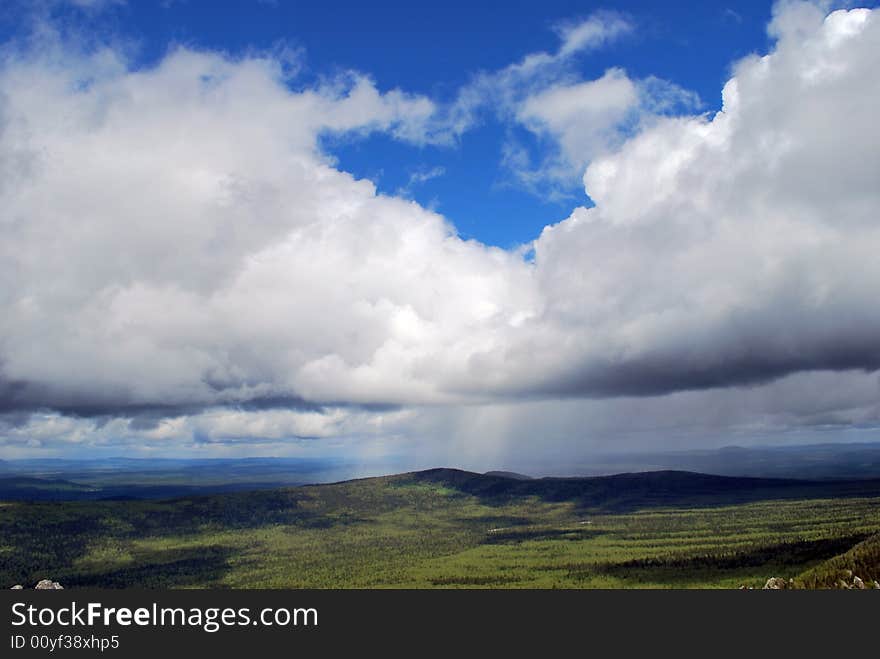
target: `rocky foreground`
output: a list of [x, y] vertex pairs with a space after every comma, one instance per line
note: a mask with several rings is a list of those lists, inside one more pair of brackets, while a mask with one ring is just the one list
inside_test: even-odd
[[[36, 584], [34, 588], [36, 590], [60, 590], [64, 588], [60, 583], [47, 579], [43, 579]], [[24, 589], [22, 585], [16, 585], [11, 588], [13, 590], [22, 590]]]
[[[857, 590], [880, 589], [880, 583], [876, 580], [866, 582], [858, 576], [852, 574], [850, 570], [847, 579], [839, 579], [833, 588], [840, 589]], [[770, 577], [761, 589], [766, 590], [803, 589], [805, 587], [797, 585], [793, 578], [787, 580], [777, 577]], [[753, 589], [744, 585], [739, 589]]]
[[[880, 590], [880, 583], [876, 580], [866, 582], [859, 577], [850, 573], [848, 576], [852, 581], [841, 579], [837, 582], [836, 589], [861, 590], [873, 589]], [[770, 577], [761, 590], [776, 590], [799, 589], [793, 579], [786, 580], [778, 577]], [[34, 590], [60, 590], [64, 588], [60, 583], [47, 579], [43, 579], [36, 584]], [[14, 585], [11, 590], [23, 590], [23, 586], [19, 585]], [[742, 590], [754, 588], [743, 585], [739, 587]]]

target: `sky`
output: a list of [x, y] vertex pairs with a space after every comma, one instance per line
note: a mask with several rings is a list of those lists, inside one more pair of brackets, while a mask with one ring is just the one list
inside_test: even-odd
[[316, 3], [260, 1], [11, 0], [0, 20], [0, 457], [331, 455], [404, 467], [452, 466], [557, 473], [607, 452], [880, 439], [880, 127], [880, 13], [871, 6], [822, 2], [620, 2]]

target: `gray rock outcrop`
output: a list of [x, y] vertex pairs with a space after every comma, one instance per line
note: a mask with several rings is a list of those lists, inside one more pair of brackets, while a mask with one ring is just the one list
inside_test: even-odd
[[767, 581], [763, 587], [763, 589], [786, 589], [790, 586], [783, 578], [771, 577]]

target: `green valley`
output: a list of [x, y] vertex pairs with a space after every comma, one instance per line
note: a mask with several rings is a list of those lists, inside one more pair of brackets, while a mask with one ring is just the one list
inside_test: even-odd
[[587, 478], [527, 479], [442, 469], [336, 483], [159, 500], [18, 502], [0, 503], [0, 583], [7, 588], [52, 577], [66, 587], [227, 588], [711, 588], [760, 587], [771, 575], [793, 580], [800, 587], [834, 587], [838, 575], [854, 569], [868, 583], [880, 578], [880, 481], [808, 481], [726, 477], [668, 471]]

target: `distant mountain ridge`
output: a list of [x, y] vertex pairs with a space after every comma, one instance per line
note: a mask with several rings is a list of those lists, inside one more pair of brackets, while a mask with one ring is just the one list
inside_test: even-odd
[[[718, 448], [595, 454], [580, 461], [572, 460], [564, 464], [511, 462], [487, 474], [526, 478], [540, 475], [594, 476], [659, 470], [684, 471], [731, 476], [817, 480], [826, 479], [846, 480], [880, 478], [880, 442], [850, 443], [830, 443], [771, 446], [743, 446], [731, 445]], [[0, 460], [0, 473], [77, 480], [73, 475], [116, 473], [186, 472], [187, 477], [197, 475], [202, 479], [215, 474], [214, 484], [226, 480], [231, 473], [237, 482], [262, 480], [278, 482], [286, 479], [268, 477], [268, 473], [281, 474], [299, 473], [308, 475], [294, 480], [301, 482], [328, 482], [395, 471], [392, 463], [366, 463], [362, 461], [333, 458], [254, 457], [246, 458], [167, 458], [114, 456], [97, 458], [40, 458]]]
[[595, 475], [653, 470], [680, 470], [719, 475], [816, 480], [843, 480], [880, 478], [880, 442], [861, 443], [833, 443], [781, 446], [727, 446], [716, 449], [696, 449], [665, 451], [643, 451], [615, 454], [602, 454], [570, 467], [572, 474]]
[[[628, 509], [635, 505], [680, 505], [696, 501], [702, 504], [717, 502], [739, 503], [764, 498], [783, 498], [861, 496], [880, 496], [880, 479], [826, 480], [787, 479], [725, 476], [678, 470], [662, 470], [582, 477], [549, 477], [533, 478], [510, 472], [488, 472], [483, 474], [452, 468], [435, 468], [426, 470], [357, 480], [375, 478], [442, 485], [485, 499], [509, 499], [521, 497], [537, 497], [547, 501], [577, 501], [584, 505], [599, 504], [610, 509]], [[68, 478], [37, 477], [14, 475], [0, 478], [0, 500], [51, 501], [89, 501], [121, 499], [162, 499], [303, 486], [310, 484], [309, 480], [243, 480], [219, 481], [189, 482], [187, 472], [155, 472], [155, 476], [147, 472], [133, 472], [138, 476], [135, 482], [127, 482], [122, 474], [109, 474], [105, 477], [88, 476], [85, 482]]]
[[[712, 449], [601, 456], [584, 465], [570, 464], [571, 476], [534, 478], [543, 469], [497, 470], [479, 474], [473, 472], [426, 470], [423, 474], [444, 473], [455, 482], [464, 481], [457, 474], [468, 474], [466, 487], [483, 492], [539, 492], [542, 497], [566, 497], [579, 490], [596, 492], [635, 487], [651, 493], [660, 501], [682, 499], [680, 488], [703, 497], [736, 493], [741, 499], [750, 488], [778, 492], [795, 487], [790, 481], [784, 488], [773, 480], [810, 482], [810, 491], [821, 491], [817, 481], [840, 482], [828, 492], [857, 491], [846, 482], [880, 480], [880, 443], [830, 444], [764, 447], [728, 446]], [[81, 459], [51, 458], [0, 461], [0, 500], [26, 500], [155, 499], [343, 481], [389, 473], [383, 465], [314, 458], [148, 458], [114, 457]], [[609, 482], [593, 481], [575, 486], [571, 478], [617, 477], [615, 488]], [[667, 475], [641, 476], [628, 483], [626, 474], [651, 474]], [[699, 478], [684, 479], [682, 473], [701, 474]], [[30, 484], [17, 478], [38, 479]], [[719, 477], [741, 479], [737, 481], [722, 481]]]

